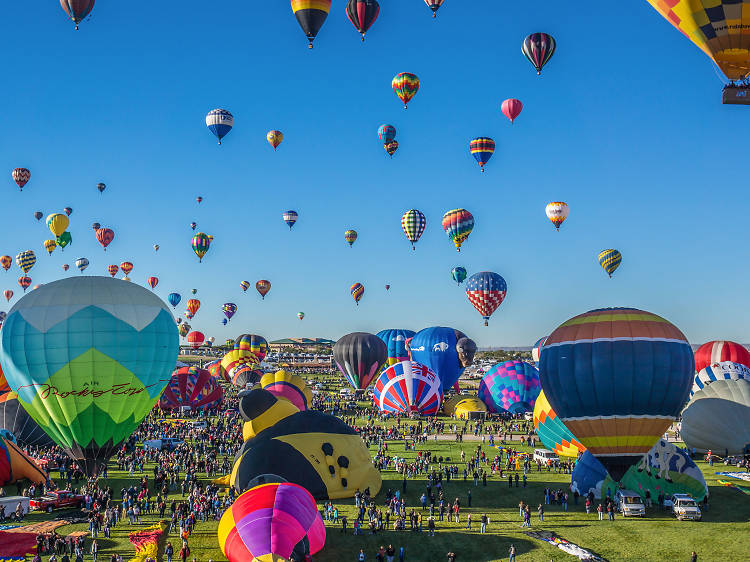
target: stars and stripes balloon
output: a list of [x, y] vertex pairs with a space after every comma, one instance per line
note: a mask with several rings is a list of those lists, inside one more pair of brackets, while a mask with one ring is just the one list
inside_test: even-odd
[[208, 113], [205, 120], [207, 128], [217, 137], [219, 146], [223, 138], [232, 130], [234, 123], [234, 119], [232, 114], [228, 111], [224, 109], [214, 109]]
[[364, 286], [360, 283], [356, 283], [350, 287], [350, 292], [357, 305], [362, 298], [365, 290]]
[[540, 75], [542, 69], [550, 59], [554, 53], [556, 48], [556, 42], [553, 37], [545, 33], [533, 33], [525, 38], [522, 45], [522, 51], [524, 55], [532, 64]]
[[507, 286], [503, 277], [496, 273], [484, 271], [474, 274], [468, 280], [466, 284], [466, 293], [470, 302], [485, 320], [484, 325], [488, 327], [488, 321], [490, 317], [494, 312], [503, 302], [507, 293]]
[[411, 361], [403, 361], [384, 369], [377, 381], [374, 388], [374, 403], [383, 412], [390, 415], [415, 414], [428, 416], [435, 415], [439, 412], [442, 401], [442, 389], [440, 380], [436, 374], [427, 367], [419, 363]]
[[460, 251], [461, 246], [471, 233], [474, 227], [474, 217], [468, 210], [459, 208], [447, 211], [442, 218], [442, 226], [451, 241], [455, 244], [457, 251]]
[[409, 73], [400, 73], [392, 79], [392, 88], [399, 98], [404, 104], [404, 108], [406, 109], [409, 101], [414, 97], [419, 90], [420, 84], [419, 78], [415, 74]]
[[600, 252], [598, 256], [598, 260], [600, 265], [611, 278], [615, 270], [620, 266], [622, 259], [621, 253], [615, 249], [607, 249]]
[[423, 213], [416, 209], [411, 209], [402, 216], [401, 223], [402, 228], [407, 238], [411, 243], [413, 249], [416, 249], [414, 245], [421, 237], [426, 227], [426, 218]]
[[569, 208], [568, 203], [556, 201], [547, 204], [545, 211], [547, 217], [552, 222], [558, 232], [560, 227], [569, 215]]
[[484, 167], [493, 155], [495, 150], [495, 144], [494, 140], [488, 137], [480, 137], [473, 139], [470, 143], [470, 151], [478, 163], [482, 172], [486, 171]]
[[377, 0], [348, 0], [346, 8], [347, 17], [361, 35], [364, 43], [366, 33], [378, 18], [380, 7]]

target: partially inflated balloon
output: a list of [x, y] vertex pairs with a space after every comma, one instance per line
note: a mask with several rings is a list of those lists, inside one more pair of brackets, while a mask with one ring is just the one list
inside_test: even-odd
[[411, 209], [402, 216], [401, 223], [402, 228], [407, 238], [411, 242], [413, 250], [415, 249], [414, 245], [422, 235], [426, 227], [426, 218], [423, 213], [416, 209]]
[[272, 130], [267, 133], [267, 140], [274, 150], [276, 150], [283, 140], [284, 136], [282, 132], [277, 130]]
[[0, 368], [0, 427], [10, 431], [23, 447], [34, 446], [50, 447], [54, 444], [52, 440], [29, 415], [19, 403], [17, 394], [9, 386]]
[[382, 339], [375, 335], [363, 332], [354, 332], [346, 335], [339, 339], [333, 348], [333, 357], [339, 370], [350, 384], [356, 389], [364, 389], [368, 387], [384, 366], [388, 357], [388, 349]]
[[160, 299], [139, 285], [103, 277], [73, 277], [45, 284], [19, 301], [11, 310], [0, 334], [0, 361], [9, 384], [18, 393], [21, 404], [44, 430], [91, 474], [123, 444], [154, 405], [169, 379], [169, 375], [177, 359], [178, 341], [174, 319]]
[[663, 318], [648, 312], [630, 308], [594, 310], [571, 319], [559, 326], [544, 343], [540, 366], [542, 386], [551, 406], [566, 426], [607, 468], [615, 480], [619, 480], [627, 469], [652, 447], [679, 413], [688, 396], [692, 383], [694, 368], [692, 348], [680, 330]]
[[409, 73], [400, 73], [392, 79], [392, 88], [404, 105], [405, 110], [409, 101], [415, 96], [419, 89], [420, 85], [419, 79], [415, 74]]
[[302, 377], [288, 372], [284, 370], [280, 370], [274, 373], [267, 373], [263, 375], [259, 382], [261, 388], [269, 392], [275, 396], [289, 401], [301, 411], [307, 410], [312, 403], [313, 395], [311, 391]]
[[553, 37], [545, 33], [533, 33], [525, 38], [521, 48], [524, 55], [535, 68], [539, 76], [542, 69], [550, 59], [554, 53], [556, 48], [556, 43]]
[[533, 416], [534, 427], [537, 435], [546, 448], [553, 451], [560, 457], [570, 457], [575, 458], [587, 449], [575, 437], [559, 418], [550, 405], [543, 391], [538, 396], [534, 405]]
[[466, 293], [469, 300], [476, 310], [481, 314], [485, 321], [487, 327], [489, 318], [502, 303], [507, 295], [507, 285], [503, 277], [496, 273], [492, 272], [480, 272], [471, 276], [468, 280], [466, 286]]
[[309, 41], [309, 48], [313, 49], [313, 42], [326, 19], [330, 10], [331, 4], [331, 0], [291, 0], [291, 6], [299, 24]]
[[205, 121], [208, 128], [218, 139], [218, 144], [221, 144], [222, 139], [230, 132], [234, 124], [234, 119], [232, 114], [228, 111], [224, 109], [214, 109], [207, 114]]
[[474, 218], [472, 214], [465, 209], [460, 208], [447, 211], [442, 218], [442, 226], [451, 241], [455, 244], [457, 251], [460, 251], [461, 246], [471, 233], [474, 227]]
[[750, 368], [742, 364], [729, 361], [723, 361], [704, 368], [698, 372], [694, 378], [694, 382], [690, 392], [691, 397], [706, 386], [718, 380], [736, 380], [743, 379], [750, 380]]
[[533, 411], [536, 399], [541, 390], [539, 373], [535, 367], [522, 361], [512, 360], [493, 366], [483, 377], [479, 386], [479, 396], [488, 407], [490, 412], [496, 413], [506, 411], [513, 414]]
[[400, 329], [388, 329], [380, 332], [376, 335], [386, 344], [387, 350], [387, 358], [385, 366], [390, 366], [400, 362], [410, 360], [409, 353], [407, 347], [407, 341], [412, 339], [416, 332], [410, 330]]
[[553, 224], [558, 231], [563, 222], [565, 221], [569, 214], [569, 208], [566, 202], [550, 202], [546, 207], [545, 212], [548, 218]]

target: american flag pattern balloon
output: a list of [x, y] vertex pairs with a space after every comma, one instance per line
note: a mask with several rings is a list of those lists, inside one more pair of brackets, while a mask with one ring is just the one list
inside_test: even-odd
[[374, 400], [377, 407], [383, 412], [394, 415], [405, 414], [435, 415], [439, 412], [442, 401], [442, 391], [440, 379], [434, 372], [424, 365], [413, 361], [404, 361], [389, 367], [383, 371], [376, 383], [374, 393]]
[[414, 250], [414, 245], [421, 237], [426, 227], [426, 218], [424, 214], [418, 210], [414, 209], [411, 209], [402, 216], [401, 223], [402, 228], [407, 238], [412, 243], [412, 247]]
[[466, 292], [468, 299], [485, 320], [485, 326], [487, 326], [489, 318], [505, 299], [507, 292], [507, 286], [503, 277], [496, 273], [492, 272], [480, 272], [471, 276], [466, 283]]
[[455, 244], [457, 251], [460, 251], [461, 246], [471, 233], [474, 227], [474, 218], [472, 214], [465, 209], [460, 208], [450, 210], [445, 213], [442, 219], [442, 226], [451, 241]]

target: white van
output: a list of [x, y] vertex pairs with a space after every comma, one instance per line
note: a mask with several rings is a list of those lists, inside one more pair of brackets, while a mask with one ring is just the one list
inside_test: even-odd
[[536, 461], [540, 461], [543, 465], [547, 465], [549, 460], [550, 461], [554, 462], [559, 460], [557, 455], [553, 451], [546, 449], [534, 449], [533, 460]]
[[5, 506], [5, 514], [11, 521], [15, 521], [15, 511], [20, 501], [22, 505], [23, 515], [28, 515], [30, 504], [30, 498], [21, 496], [6, 496], [1, 498], [0, 499], [0, 505]]
[[618, 490], [615, 495], [615, 504], [617, 509], [624, 517], [631, 516], [645, 516], [645, 506], [639, 494], [630, 490]]

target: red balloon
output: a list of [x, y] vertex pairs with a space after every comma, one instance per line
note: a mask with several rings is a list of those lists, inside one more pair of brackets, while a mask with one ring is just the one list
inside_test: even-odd
[[200, 347], [205, 342], [205, 337], [203, 333], [196, 331], [192, 331], [187, 336], [187, 340], [191, 347], [196, 348]]
[[523, 108], [523, 104], [520, 100], [511, 98], [506, 100], [502, 102], [501, 109], [502, 113], [513, 123], [515, 119], [519, 116]]
[[153, 277], [149, 277], [147, 281], [148, 284], [153, 290], [158, 283], [159, 281], [160, 280], [156, 277], [151, 276]]
[[744, 365], [750, 368], [750, 351], [740, 344], [730, 341], [711, 341], [700, 346], [695, 352], [695, 370], [697, 372], [716, 363], [724, 361], [729, 361]]
[[28, 287], [30, 286], [32, 281], [30, 277], [26, 276], [23, 276], [18, 278], [18, 284], [23, 288], [24, 292], [25, 292]]
[[8, 301], [13, 297], [14, 293], [12, 290], [5, 290], [4, 293], [4, 295], [7, 301]]
[[111, 243], [114, 238], [114, 231], [108, 228], [100, 228], [96, 230], [96, 239], [102, 246], [106, 252], [106, 247]]
[[118, 266], [113, 264], [114, 265], [109, 265], [107, 269], [109, 274], [113, 277], [118, 273], [119, 269], [119, 267]]

